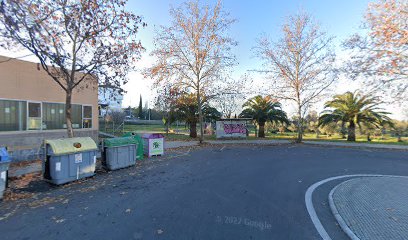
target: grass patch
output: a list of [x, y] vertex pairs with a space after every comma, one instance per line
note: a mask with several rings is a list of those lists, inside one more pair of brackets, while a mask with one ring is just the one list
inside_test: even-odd
[[[404, 142], [398, 142], [398, 141], [397, 137], [394, 137], [388, 134], [382, 137], [378, 136], [373, 136], [371, 137], [371, 141], [367, 141], [366, 136], [362, 135], [357, 135], [356, 138], [356, 142], [350, 142], [338, 135], [329, 136], [325, 135], [320, 135], [317, 138], [315, 134], [306, 134], [303, 136], [303, 140], [308, 141], [323, 141], [336, 142], [353, 143], [357, 143], [380, 144], [403, 145], [408, 145], [408, 137], [403, 137], [402, 140]], [[268, 140], [269, 139], [281, 139], [294, 140], [296, 137], [296, 133], [287, 133], [283, 134], [271, 134], [267, 135]]]

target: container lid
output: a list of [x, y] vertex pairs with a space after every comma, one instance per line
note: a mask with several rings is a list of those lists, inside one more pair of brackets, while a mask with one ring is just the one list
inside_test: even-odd
[[135, 138], [131, 137], [119, 137], [117, 138], [113, 138], [105, 139], [104, 142], [104, 146], [109, 147], [115, 147], [128, 145], [133, 144], [137, 144], [138, 142]]
[[142, 138], [147, 139], [153, 139], [164, 138], [164, 135], [159, 133], [151, 133], [153, 134], [148, 133], [147, 134], [143, 134], [142, 137]]
[[133, 137], [135, 139], [141, 139], [141, 137], [138, 133], [132, 132], [128, 132], [126, 133], [121, 137]]
[[45, 140], [45, 143], [49, 145], [55, 155], [59, 155], [64, 154], [73, 153], [91, 150], [97, 150], [97, 146], [93, 139], [89, 137], [79, 137], [77, 138], [67, 138], [59, 139]]

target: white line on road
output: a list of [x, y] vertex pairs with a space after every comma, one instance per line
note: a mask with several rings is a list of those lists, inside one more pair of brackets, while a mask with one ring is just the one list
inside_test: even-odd
[[308, 188], [305, 195], [305, 201], [307, 210], [312, 221], [316, 229], [323, 240], [331, 240], [330, 236], [324, 228], [318, 217], [312, 202], [313, 193], [315, 189], [324, 184], [331, 181], [345, 178], [360, 177], [377, 177], [388, 176], [386, 175], [364, 174], [356, 174], [352, 175], [345, 175], [328, 178], [315, 183]]

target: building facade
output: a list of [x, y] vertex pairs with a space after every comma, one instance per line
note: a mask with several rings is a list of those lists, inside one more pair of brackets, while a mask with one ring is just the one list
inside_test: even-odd
[[[29, 160], [37, 158], [41, 145], [45, 139], [62, 138], [67, 137], [65, 114], [65, 91], [36, 63], [19, 60], [11, 59], [7, 57], [0, 56], [0, 146], [6, 146], [11, 151], [13, 160]], [[72, 110], [72, 117], [75, 136], [89, 136], [97, 140], [98, 136], [98, 96], [97, 83], [90, 83], [88, 82], [74, 90], [72, 101], [73, 105]]]

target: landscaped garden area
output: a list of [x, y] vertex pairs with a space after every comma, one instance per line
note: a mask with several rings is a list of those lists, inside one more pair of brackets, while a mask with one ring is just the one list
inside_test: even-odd
[[[123, 132], [121, 131], [116, 132], [115, 135], [120, 136], [127, 132], [146, 133], [161, 133], [165, 135], [166, 141], [197, 141], [197, 139], [189, 137], [189, 128], [183, 124], [170, 126], [168, 135], [166, 131], [164, 124], [142, 125], [129, 124], [125, 123], [123, 128]], [[359, 143], [382, 144], [387, 144], [408, 145], [408, 136], [401, 137], [402, 142], [398, 142], [398, 137], [387, 132], [386, 134], [370, 135], [371, 141], [367, 141], [367, 135], [357, 134], [356, 137], [356, 142]], [[316, 137], [316, 133], [310, 132], [305, 132], [302, 138], [306, 141], [321, 141], [344, 142], [348, 142], [347, 139], [342, 137], [341, 134], [320, 134]], [[295, 140], [297, 132], [286, 132], [280, 133], [268, 128], [267, 129], [264, 140], [276, 139]], [[251, 140], [260, 139], [255, 135], [256, 130], [254, 124], [248, 124], [249, 135], [246, 139]], [[204, 136], [206, 140], [216, 140], [216, 136], [208, 134]]]

